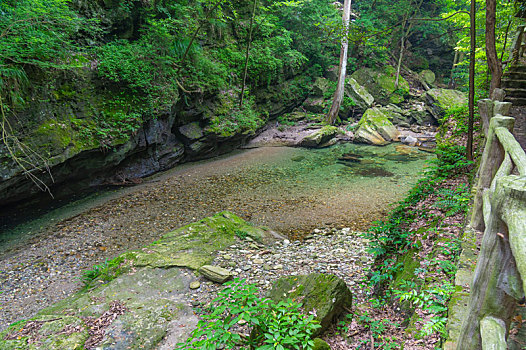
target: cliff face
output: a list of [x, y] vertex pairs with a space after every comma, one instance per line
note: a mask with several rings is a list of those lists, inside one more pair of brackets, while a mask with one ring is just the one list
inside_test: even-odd
[[[244, 103], [239, 105], [249, 11], [240, 4], [235, 7], [210, 8], [197, 1], [169, 1], [152, 3], [143, 1], [88, 1], [76, 0], [54, 10], [64, 15], [78, 17], [86, 27], [71, 29], [63, 50], [57, 58], [40, 59], [38, 66], [12, 64], [24, 77], [23, 81], [14, 81], [9, 88], [0, 91], [9, 127], [2, 128], [7, 135], [0, 144], [0, 206], [32, 197], [48, 187], [52, 192], [73, 191], [105, 183], [128, 183], [183, 162], [210, 157], [239, 147], [268, 120], [301, 104], [309, 90], [310, 82], [323, 71], [319, 63], [328, 65], [330, 53], [320, 61], [318, 53], [309, 56], [307, 50], [292, 42], [305, 27], [295, 32], [279, 21], [285, 13], [275, 12], [273, 20], [260, 18], [260, 29], [254, 33]], [[25, 13], [22, 2], [9, 8], [14, 20]], [[15, 91], [22, 102], [10, 101], [8, 93]], [[49, 28], [37, 26], [35, 35]], [[26, 28], [15, 28], [20, 38]], [[54, 66], [47, 67], [50, 59]]]

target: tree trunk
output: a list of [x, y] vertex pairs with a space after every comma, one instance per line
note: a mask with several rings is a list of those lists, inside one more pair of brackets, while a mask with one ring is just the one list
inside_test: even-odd
[[410, 23], [407, 30], [404, 35], [403, 30], [404, 26], [405, 28], [406, 21], [404, 21], [404, 24], [402, 28], [402, 35], [400, 48], [400, 52], [398, 61], [397, 68], [395, 83], [395, 89], [397, 89], [399, 84], [399, 80], [401, 68], [405, 47], [405, 43], [406, 39], [409, 35], [412, 25], [412, 23]]
[[344, 10], [342, 19], [344, 27], [344, 34], [341, 41], [341, 47], [339, 69], [339, 74], [337, 86], [336, 90], [333, 96], [333, 101], [330, 110], [325, 119], [326, 123], [332, 125], [336, 121], [340, 108], [343, 99], [344, 87], [345, 82], [346, 74], [348, 51], [348, 41], [349, 27], [351, 7], [351, 0], [345, 0], [344, 5]]
[[495, 88], [499, 88], [501, 84], [502, 70], [502, 65], [496, 51], [495, 38], [496, 9], [496, 0], [486, 0], [486, 23], [485, 36], [486, 52], [488, 67], [491, 74], [491, 79], [489, 91], [490, 98]]
[[244, 94], [244, 93], [246, 86], [246, 81], [248, 69], [249, 54], [251, 42], [252, 40], [253, 24], [255, 15], [257, 0], [254, 0], [253, 5], [252, 13], [250, 21], [249, 34], [248, 40], [246, 48], [246, 54], [244, 68], [243, 80], [242, 89], [240, 95], [240, 99], [239, 108], [241, 108], [243, 104]]
[[470, 15], [470, 54], [469, 77], [469, 90], [468, 105], [469, 111], [468, 130], [466, 150], [466, 158], [469, 160], [473, 160], [473, 135], [474, 113], [474, 106], [475, 86], [474, 82], [475, 68], [475, 60], [476, 38], [476, 26], [475, 0], [471, 0]]

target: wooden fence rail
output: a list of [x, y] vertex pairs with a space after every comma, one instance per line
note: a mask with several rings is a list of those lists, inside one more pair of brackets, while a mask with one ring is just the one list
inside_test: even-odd
[[524, 151], [511, 133], [515, 122], [514, 118], [498, 115], [490, 119], [485, 147], [479, 171], [474, 205], [470, 225], [474, 229], [485, 231], [472, 285], [467, 315], [463, 322], [459, 339], [457, 343], [457, 350], [477, 350], [482, 349], [507, 350], [506, 341], [512, 317], [518, 301], [524, 298], [524, 290], [526, 290], [526, 155]]

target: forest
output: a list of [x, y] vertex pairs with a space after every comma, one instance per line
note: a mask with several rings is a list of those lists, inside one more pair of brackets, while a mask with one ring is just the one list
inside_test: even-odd
[[0, 0], [0, 349], [337, 349], [524, 349], [526, 345], [526, 243], [525, 239], [526, 111], [526, 1], [515, 0]]

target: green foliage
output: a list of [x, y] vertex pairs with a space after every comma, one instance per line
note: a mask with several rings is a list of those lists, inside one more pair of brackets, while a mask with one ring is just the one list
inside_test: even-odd
[[93, 29], [90, 22], [80, 17], [68, 6], [69, 0], [5, 0], [0, 3], [0, 46], [1, 50], [0, 61], [0, 96], [7, 102], [8, 106], [14, 106], [22, 104], [24, 100], [23, 89], [28, 81], [28, 72], [35, 70], [65, 70], [84, 66], [87, 60], [75, 42], [73, 36], [78, 32], [80, 28]]
[[254, 98], [249, 98], [244, 100], [243, 106], [239, 107], [236, 99], [238, 95], [233, 91], [228, 91], [221, 94], [220, 99], [220, 106], [214, 111], [215, 115], [211, 116], [210, 124], [208, 130], [209, 132], [217, 134], [224, 137], [232, 136], [237, 133], [252, 133], [258, 128], [262, 126], [266, 118], [255, 110]]
[[[243, 348], [249, 348], [259, 350], [312, 349], [313, 343], [311, 336], [314, 330], [320, 327], [314, 320], [314, 316], [305, 316], [300, 313], [300, 304], [290, 301], [276, 303], [268, 299], [263, 299], [257, 296], [256, 286], [252, 284], [245, 284], [243, 280], [236, 279], [226, 284], [226, 288], [219, 292], [217, 297], [206, 310], [208, 313], [203, 315], [197, 326], [186, 343], [179, 343], [176, 349], [216, 349], [220, 347], [228, 349]], [[250, 335], [244, 335], [235, 331], [241, 324], [248, 328]]]
[[121, 257], [116, 258], [111, 260], [107, 260], [103, 263], [98, 265], [94, 265], [92, 269], [84, 271], [79, 279], [84, 285], [82, 290], [86, 290], [91, 288], [99, 283], [107, 283], [111, 281], [117, 277], [122, 273], [121, 265], [125, 259]]
[[444, 211], [446, 216], [452, 216], [457, 214], [461, 212], [465, 213], [467, 211], [469, 203], [471, 199], [471, 195], [468, 186], [463, 184], [457, 188], [453, 190], [449, 189], [441, 189], [437, 191], [437, 195], [439, 198], [433, 205], [433, 207], [440, 209]]
[[[487, 95], [489, 84], [489, 79], [485, 46], [485, 0], [475, 0], [477, 9], [476, 14], [476, 40], [475, 63], [475, 84], [476, 100]], [[498, 56], [502, 58], [504, 63], [508, 58], [510, 43], [513, 36], [513, 31], [520, 20], [514, 16], [516, 11], [515, 2], [511, 1], [497, 1], [496, 25], [495, 32], [495, 39]], [[465, 88], [468, 86], [468, 73], [470, 42], [470, 35], [469, 26], [470, 20], [468, 14], [461, 14], [449, 17], [446, 21], [451, 23], [456, 29], [454, 38], [456, 41], [455, 50], [463, 54], [464, 59], [457, 65], [454, 71], [456, 82]], [[444, 1], [442, 8], [444, 18], [460, 10], [469, 11], [471, 0], [452, 1]]]
[[443, 284], [433, 286], [432, 288], [419, 291], [415, 289], [403, 290], [394, 290], [393, 292], [399, 300], [401, 302], [407, 301], [414, 308], [418, 308], [431, 315], [428, 322], [425, 323], [420, 331], [420, 336], [426, 336], [436, 332], [444, 335], [446, 323], [447, 323], [447, 304], [455, 288], [448, 282]]
[[[359, 322], [363, 325], [370, 330], [372, 336], [375, 344], [369, 344], [374, 346], [374, 348], [391, 350], [400, 349], [400, 345], [396, 338], [391, 336], [387, 336], [384, 334], [387, 328], [392, 327], [399, 327], [399, 323], [393, 323], [386, 319], [374, 319], [366, 312], [359, 317]], [[368, 340], [363, 340], [361, 344], [368, 344]]]

